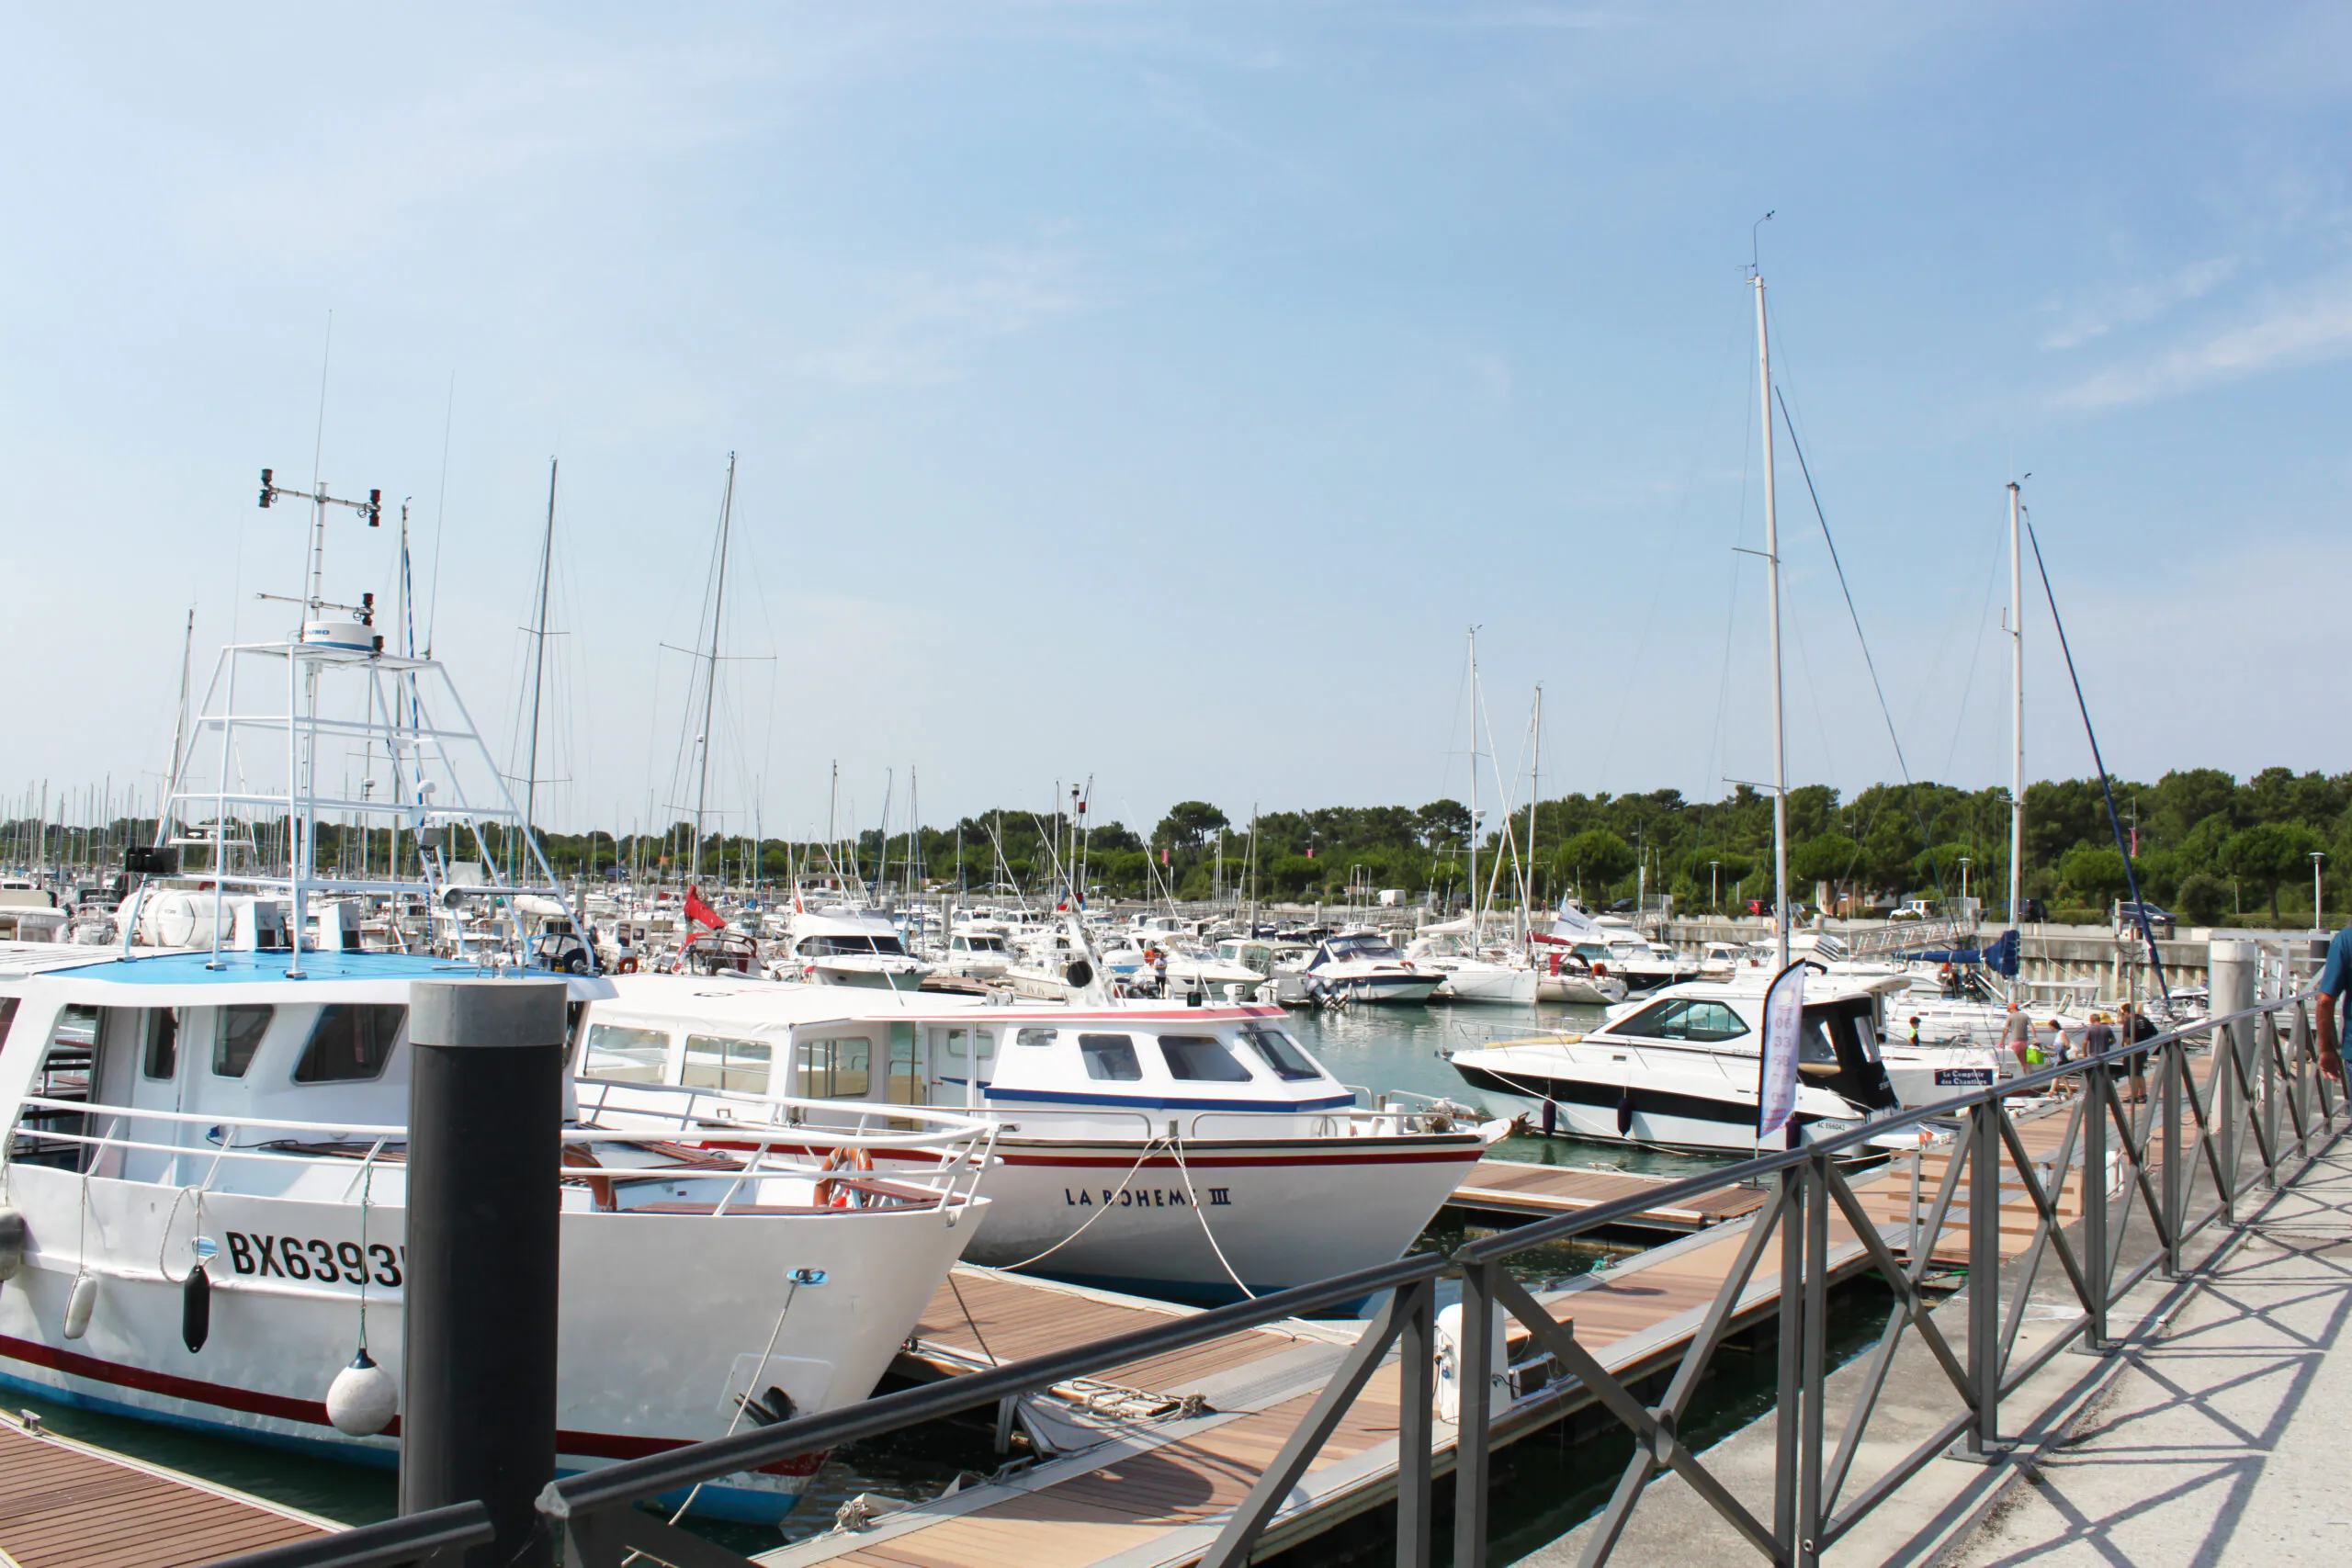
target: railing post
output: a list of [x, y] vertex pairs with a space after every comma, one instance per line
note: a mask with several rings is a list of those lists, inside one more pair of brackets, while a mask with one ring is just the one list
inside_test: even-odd
[[1803, 1376], [1800, 1477], [1796, 1524], [1797, 1551], [1792, 1561], [1800, 1568], [1814, 1568], [1818, 1562], [1824, 1508], [1826, 1338], [1829, 1212], [1828, 1156], [1817, 1155], [1805, 1165], [1804, 1258], [1803, 1304]]
[[2159, 1102], [2163, 1162], [2161, 1194], [2164, 1212], [2164, 1275], [2170, 1280], [2178, 1280], [2183, 1273], [2182, 1224], [2185, 1201], [2183, 1156], [2181, 1134], [2181, 1075], [2187, 1071], [2185, 1037], [2177, 1037], [2161, 1048]]
[[1499, 1263], [1476, 1261], [1463, 1268], [1463, 1327], [1457, 1348], [1456, 1383], [1459, 1393], [1456, 1430], [1454, 1568], [1485, 1568], [1487, 1550], [1487, 1512], [1490, 1464], [1489, 1430], [1496, 1303], [1490, 1276]]
[[1997, 1129], [1999, 1103], [1989, 1097], [1971, 1109], [1970, 1227], [1968, 1375], [1978, 1404], [1965, 1440], [1965, 1456], [1982, 1461], [1996, 1456], [1999, 1450], [2000, 1325], [2000, 1144]]
[[1410, 1292], [1398, 1341], [1400, 1396], [1396, 1568], [1430, 1568], [1431, 1555], [1434, 1342], [1434, 1282], [1424, 1279], [1399, 1290]]
[[2084, 1105], [2084, 1151], [2080, 1172], [2086, 1272], [2092, 1285], [2091, 1299], [2085, 1303], [2087, 1315], [2085, 1347], [2087, 1351], [2104, 1353], [2109, 1348], [2107, 1335], [2109, 1294], [2108, 1146], [2109, 1065], [2097, 1059], [2086, 1066], [2081, 1089]]
[[2267, 1011], [2256, 1021], [2256, 1069], [2264, 1147], [2269, 1151], [2270, 1160], [2265, 1170], [2265, 1183], [2275, 1191], [2278, 1184], [2278, 1162], [2283, 1154], [2278, 1143], [2279, 1111], [2276, 1069], [2278, 1032], [2274, 1012]]
[[2308, 1078], [2312, 1068], [2312, 1047], [2307, 1005], [2299, 999], [2292, 1004], [2290, 1016], [2289, 1054], [2290, 1071], [2288, 1091], [2299, 1133], [2295, 1149], [2299, 1160], [2308, 1159], [2312, 1100]]
[[[2234, 1224], [2236, 1201], [2240, 1190], [2241, 1118], [2254, 1113], [2236, 1086], [2237, 1072], [2245, 1064], [2252, 1034], [2242, 1023], [2216, 1025], [2212, 1032], [2215, 1089], [2209, 1092], [2209, 1135], [2219, 1136], [2218, 1161], [2222, 1179], [2221, 1195], [2225, 1223]], [[2216, 1019], [2249, 1009], [2255, 1004], [2260, 953], [2256, 943], [2238, 941], [2214, 941], [2209, 946], [2209, 1015]]]
[[1806, 1183], [1802, 1167], [1791, 1166], [1779, 1173], [1783, 1193], [1781, 1214], [1781, 1265], [1777, 1292], [1779, 1385], [1775, 1421], [1776, 1454], [1772, 1533], [1784, 1562], [1794, 1562], [1799, 1537], [1804, 1292], [1805, 1230], [1803, 1222]]

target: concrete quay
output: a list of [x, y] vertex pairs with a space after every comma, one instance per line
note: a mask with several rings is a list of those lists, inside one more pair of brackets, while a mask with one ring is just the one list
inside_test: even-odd
[[[2344, 1477], [2342, 1430], [2352, 1398], [2352, 1351], [2343, 1344], [2352, 1314], [2352, 1135], [2336, 1134], [2278, 1191], [2249, 1191], [2245, 1214], [2179, 1281], [2154, 1276], [2125, 1298], [2111, 1317], [2111, 1353], [2063, 1352], [2003, 1400], [2003, 1429], [2015, 1447], [1995, 1463], [1937, 1459], [1824, 1554], [1825, 1563], [1929, 1568], [2073, 1568], [2079, 1565], [2335, 1564], [2352, 1560], [2352, 1483]], [[1668, 1475], [1647, 1489], [1614, 1559], [1702, 1568], [1753, 1563], [1758, 1558], [1681, 1479]], [[1927, 1438], [1956, 1409], [1952, 1390], [1914, 1335], [1898, 1354], [1857, 1463], [1858, 1476]], [[1751, 1506], [1768, 1506], [1774, 1461], [1774, 1423], [1769, 1416], [1705, 1452], [1707, 1467]], [[2030, 1302], [2016, 1353], [2027, 1357], [2076, 1310], [2071, 1292], [2046, 1270]], [[1588, 1525], [1521, 1559], [1522, 1568], [1569, 1568], [1582, 1558]], [[1933, 1314], [1958, 1353], [1966, 1355], [1966, 1292]], [[1846, 1409], [1863, 1375], [1860, 1359], [1828, 1380], [1830, 1410]], [[2120, 1250], [2125, 1269], [2149, 1256], [2153, 1240], [2141, 1225]]]

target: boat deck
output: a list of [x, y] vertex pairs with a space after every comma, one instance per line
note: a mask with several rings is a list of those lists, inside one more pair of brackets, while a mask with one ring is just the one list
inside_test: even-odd
[[[1594, 1168], [1566, 1168], [1483, 1158], [1448, 1201], [1447, 1206], [1478, 1213], [1502, 1214], [1522, 1220], [1580, 1213], [1667, 1183], [1674, 1178]], [[1729, 1186], [1679, 1203], [1646, 1210], [1624, 1222], [1624, 1228], [1688, 1233], [1750, 1214], [1764, 1204], [1769, 1194], [1753, 1187]]]
[[65, 1438], [0, 1416], [0, 1561], [24, 1568], [180, 1568], [311, 1538], [342, 1528], [327, 1520]]

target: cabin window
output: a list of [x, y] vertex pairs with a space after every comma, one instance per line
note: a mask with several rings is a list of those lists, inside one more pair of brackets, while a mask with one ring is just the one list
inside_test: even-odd
[[1078, 1038], [1090, 1079], [1104, 1081], [1138, 1081], [1141, 1077], [1140, 1063], [1130, 1037], [1125, 1034], [1082, 1033]]
[[175, 1073], [178, 1010], [171, 1009], [150, 1010], [149, 1024], [142, 1057], [142, 1075], [149, 1079], [170, 1080]]
[[995, 1036], [992, 1031], [969, 1032], [960, 1029], [953, 1029], [946, 1032], [946, 1054], [951, 1059], [965, 1060], [968, 1052], [982, 1061], [993, 1057], [995, 1048]]
[[1623, 1022], [1611, 1027], [1607, 1032], [1611, 1035], [1635, 1035], [1713, 1044], [1748, 1034], [1748, 1027], [1733, 1008], [1718, 1000], [1672, 998], [1657, 1002]]
[[800, 1041], [797, 1043], [799, 1091], [802, 1097], [815, 1099], [865, 1099], [870, 1091], [871, 1041], [862, 1036]]
[[1279, 1079], [1288, 1082], [1315, 1080], [1322, 1076], [1314, 1062], [1283, 1032], [1269, 1028], [1250, 1028], [1243, 1031], [1239, 1039]]
[[768, 1042], [693, 1034], [686, 1037], [683, 1081], [687, 1087], [757, 1094], [768, 1093], [773, 1054]]
[[582, 1070], [585, 1076], [619, 1082], [662, 1082], [665, 1077], [670, 1035], [664, 1031], [594, 1022], [589, 1026]]
[[332, 1004], [322, 1007], [293, 1076], [293, 1081], [305, 1084], [374, 1080], [382, 1075], [405, 1021], [406, 1008], [402, 1005]]
[[1050, 1047], [1057, 1042], [1057, 1031], [1052, 1028], [1037, 1027], [1025, 1027], [1019, 1030], [1015, 1037], [1015, 1043], [1020, 1046], [1032, 1047]]
[[218, 1009], [210, 1069], [217, 1077], [243, 1077], [274, 1016], [273, 1006], [247, 1004]]
[[1250, 1082], [1249, 1071], [1215, 1036], [1163, 1035], [1159, 1037], [1159, 1045], [1171, 1077], [1181, 1081]]

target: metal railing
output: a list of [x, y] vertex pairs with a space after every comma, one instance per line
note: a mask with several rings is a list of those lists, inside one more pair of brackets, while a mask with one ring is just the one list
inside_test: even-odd
[[[2346, 1112], [2341, 1095], [2317, 1069], [2309, 994], [2282, 998], [1773, 1154], [1474, 1241], [1102, 1340], [550, 1482], [539, 1499], [541, 1524], [578, 1568], [614, 1568], [641, 1556], [681, 1568], [745, 1568], [747, 1559], [667, 1523], [637, 1506], [664, 1493], [1002, 1401], [1293, 1316], [1373, 1299], [1374, 1316], [1200, 1560], [1203, 1568], [1245, 1565], [1358, 1394], [1395, 1351], [1400, 1370], [1395, 1539], [1398, 1568], [1430, 1568], [1440, 1461], [1453, 1462], [1454, 1568], [1486, 1568], [1492, 1451], [1589, 1402], [1634, 1436], [1634, 1454], [1587, 1538], [1584, 1564], [1608, 1561], [1652, 1480], [1671, 1470], [1767, 1562], [1810, 1565], [1940, 1453], [1993, 1456], [2003, 1445], [2002, 1402], [2070, 1344], [2110, 1351], [2109, 1313], [2151, 1274], [2184, 1275], [2187, 1243], [2215, 1224], [2232, 1224], [2249, 1187], [2290, 1181]], [[1506, 1260], [1722, 1188], [1747, 1181], [1770, 1190], [1655, 1403], [1636, 1393], [1638, 1369], [1611, 1369], [1506, 1270]], [[1740, 1500], [1679, 1435], [1713, 1355], [1745, 1319], [1777, 1311], [1779, 1393], [1769, 1519]], [[246, 1568], [437, 1562], [492, 1538], [486, 1519], [450, 1508], [234, 1560]], [[1923, 1223], [1915, 1200], [1902, 1223], [1872, 1217], [1839, 1162], [1890, 1131], [1955, 1118], [1962, 1123]], [[1959, 1409], [1938, 1431], [1857, 1486], [1854, 1470], [1897, 1348], [1915, 1333], [1948, 1382]], [[1449, 1450], [1436, 1417], [1438, 1280], [1459, 1278], [1464, 1312], [1453, 1365], [1471, 1370], [1497, 1365], [1495, 1337], [1515, 1318], [1527, 1338], [1514, 1358], [1548, 1357], [1551, 1375], [1523, 1395], [1499, 1374], [1502, 1407], [1469, 1375]], [[1858, 1270], [1885, 1282], [1894, 1306], [1835, 1437], [1828, 1419], [1828, 1291], [1835, 1277]], [[1930, 1314], [1924, 1287], [1940, 1240], [1956, 1229], [1966, 1240], [1965, 1344], [1956, 1347]], [[2018, 1352], [2028, 1299], [2052, 1256], [2078, 1311], [2035, 1349]], [[2070, 1086], [2056, 1152], [2035, 1157], [2010, 1111], [2022, 1099], [2042, 1103]], [[2004, 1186], [2020, 1193], [2032, 1227], [2003, 1287]], [[2154, 1093], [2138, 1102], [2118, 1091], [2140, 1055], [2154, 1058]], [[1760, 1307], [1748, 1285], [1777, 1242], [1779, 1302]], [[2143, 1216], [2154, 1249], [2132, 1267], [2122, 1263], [2132, 1219]], [[2070, 1177], [2077, 1179], [2080, 1219], [2069, 1226], [2061, 1208]], [[2215, 1042], [2199, 1082], [2193, 1045]], [[1832, 1247], [1834, 1216], [1851, 1236]]]

